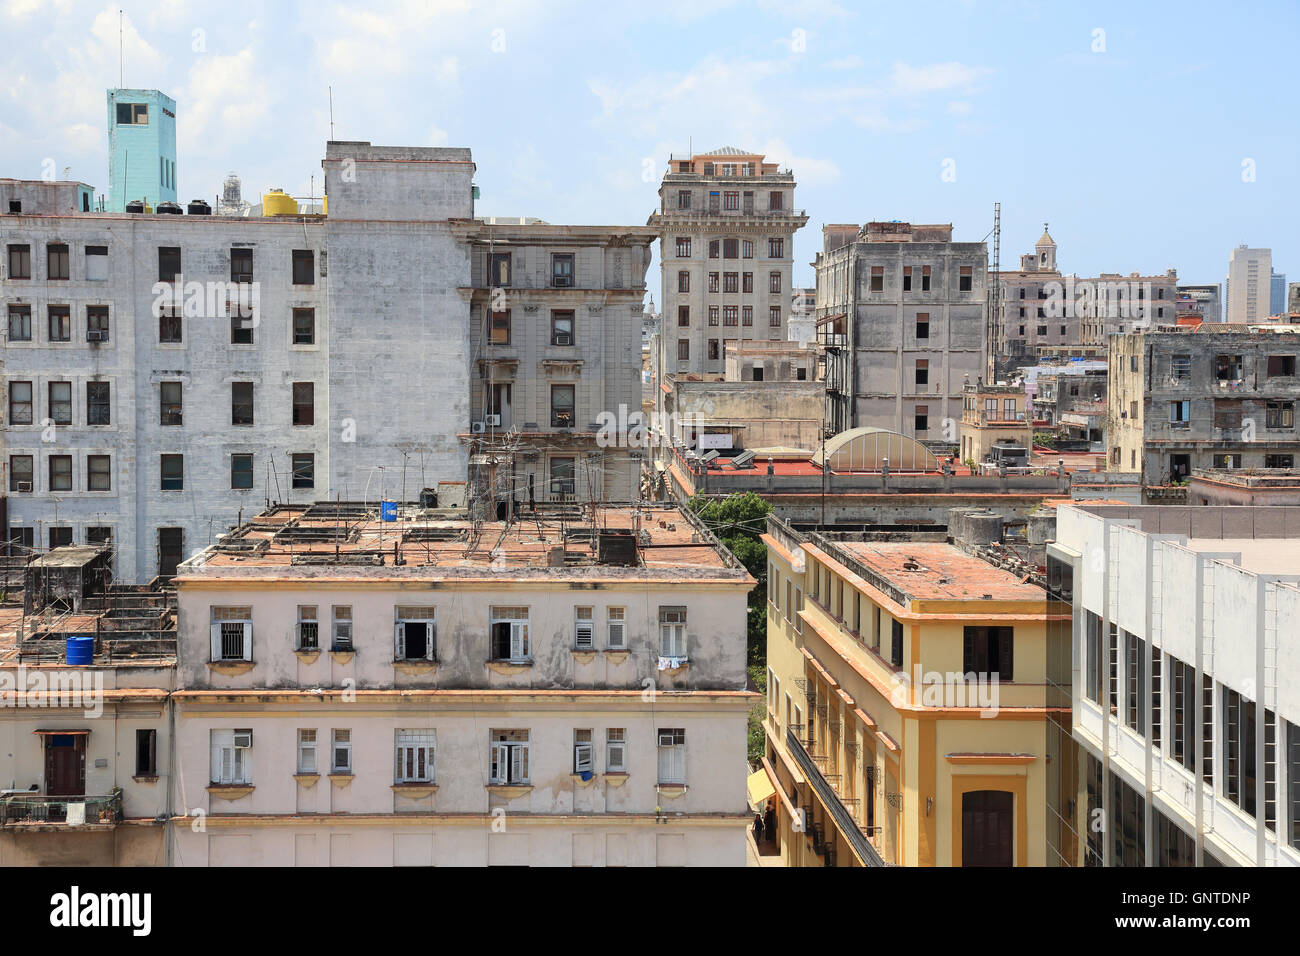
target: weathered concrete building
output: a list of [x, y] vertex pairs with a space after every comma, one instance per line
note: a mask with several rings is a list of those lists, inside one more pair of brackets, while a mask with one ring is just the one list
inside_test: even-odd
[[1032, 447], [1032, 422], [1026, 410], [1026, 398], [1023, 385], [987, 384], [978, 381], [965, 386], [960, 431], [960, 456], [962, 461], [980, 464], [987, 461], [1009, 466], [1026, 466]]
[[1295, 420], [1295, 406], [1300, 397], [1300, 380], [1295, 369], [1300, 352], [1300, 328], [1292, 326], [1224, 326], [1201, 325], [1196, 331], [1138, 332], [1110, 337], [1107, 431], [1108, 464], [1115, 470], [1141, 471], [1144, 485], [1166, 485], [1186, 479], [1196, 468], [1269, 469], [1294, 467], [1300, 443]]
[[1178, 294], [1188, 296], [1204, 323], [1218, 324], [1224, 322], [1220, 285], [1216, 283], [1197, 285], [1177, 285]]
[[955, 434], [943, 434], [943, 420], [959, 421], [964, 383], [983, 374], [986, 312], [987, 245], [982, 242], [953, 242], [951, 225], [916, 225], [900, 222], [872, 222], [862, 226], [827, 225], [823, 229], [823, 249], [816, 255], [818, 344], [826, 354], [827, 430], [832, 435], [858, 426], [874, 426], [905, 434], [923, 441], [955, 441]]

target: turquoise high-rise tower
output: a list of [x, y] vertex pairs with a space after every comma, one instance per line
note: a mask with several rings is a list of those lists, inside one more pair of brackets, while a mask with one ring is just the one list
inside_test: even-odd
[[155, 209], [160, 201], [177, 202], [176, 104], [174, 100], [157, 90], [111, 89], [107, 91], [110, 166], [108, 212], [123, 212], [128, 201], [143, 200]]

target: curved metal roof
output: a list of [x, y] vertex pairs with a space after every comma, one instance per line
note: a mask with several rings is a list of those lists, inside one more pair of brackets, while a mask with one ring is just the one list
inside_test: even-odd
[[823, 449], [819, 449], [812, 459], [814, 465], [822, 466], [823, 454], [832, 473], [880, 471], [884, 460], [888, 459], [891, 470], [918, 471], [938, 471], [940, 467], [939, 459], [922, 444], [914, 439], [896, 432], [874, 427], [861, 427], [842, 432], [827, 440]]

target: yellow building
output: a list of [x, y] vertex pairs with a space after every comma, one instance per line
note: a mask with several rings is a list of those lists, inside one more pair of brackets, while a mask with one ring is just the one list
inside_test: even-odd
[[960, 429], [961, 459], [978, 463], [988, 460], [1015, 466], [1027, 464], [1032, 448], [1032, 415], [1027, 413], [1027, 399], [1022, 385], [988, 384], [980, 383], [964, 385], [963, 411]]
[[1048, 775], [1047, 603], [1045, 590], [950, 544], [919, 542], [852, 542], [796, 532], [777, 518], [768, 519], [768, 683], [765, 768], [774, 786], [781, 860], [788, 866], [829, 865], [1045, 865], [1047, 855]]

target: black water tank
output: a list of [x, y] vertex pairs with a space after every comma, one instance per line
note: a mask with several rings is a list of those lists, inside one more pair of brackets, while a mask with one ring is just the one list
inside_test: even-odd
[[143, 200], [134, 200], [126, 203], [125, 210], [127, 213], [144, 214], [144, 204]]
[[187, 206], [187, 211], [189, 215], [211, 215], [211, 206], [202, 199], [197, 199], [189, 202]]
[[177, 203], [165, 201], [158, 203], [155, 212], [159, 214], [178, 215], [183, 215], [182, 207]]

